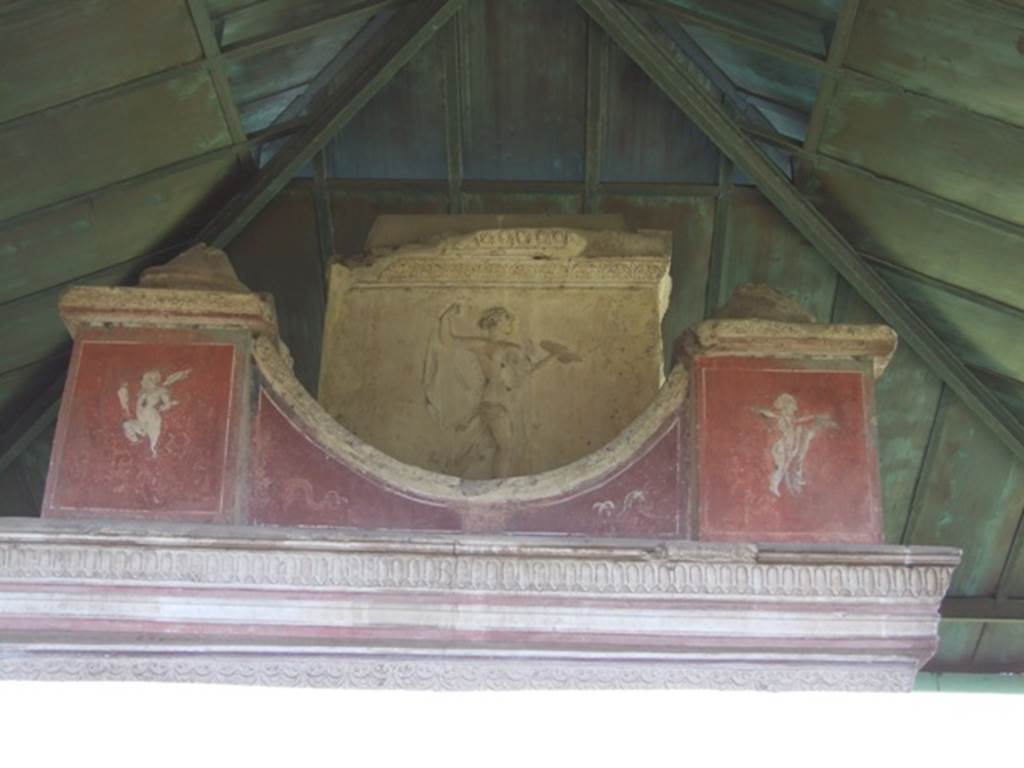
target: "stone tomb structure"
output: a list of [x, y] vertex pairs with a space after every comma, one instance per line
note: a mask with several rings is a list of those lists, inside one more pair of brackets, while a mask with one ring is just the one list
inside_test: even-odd
[[[277, 333], [273, 303], [239, 285], [222, 254], [199, 246], [131, 288], [73, 288], [62, 297], [61, 312], [75, 340], [40, 520], [0, 519], [0, 678], [181, 680], [296, 685], [457, 688], [626, 687], [906, 690], [937, 644], [938, 607], [960, 554], [950, 549], [883, 545], [872, 388], [896, 345], [892, 331], [882, 326], [822, 326], [776, 294], [754, 287], [741, 290], [722, 316], [687, 331], [666, 377], [661, 373], [659, 324], [667, 289], [667, 240], [657, 233], [627, 233], [617, 221], [515, 222], [436, 218], [385, 222], [371, 237], [368, 264], [334, 269], [323, 384], [325, 408], [299, 386]], [[465, 342], [509, 366], [527, 366], [526, 379], [505, 380], [516, 398], [497, 400], [479, 382], [495, 372]], [[429, 387], [435, 355], [451, 355], [475, 388]], [[530, 269], [558, 278], [577, 307], [562, 312]], [[547, 447], [543, 418], [557, 419], [573, 438]], [[594, 314], [607, 349], [588, 341], [585, 314]], [[521, 420], [509, 443], [494, 405]], [[626, 414], [601, 424], [602, 397]], [[435, 284], [458, 263], [462, 268], [451, 290]], [[410, 445], [389, 442], [403, 420], [409, 427]], [[361, 392], [383, 426], [357, 411]], [[468, 454], [456, 440], [478, 421]]]

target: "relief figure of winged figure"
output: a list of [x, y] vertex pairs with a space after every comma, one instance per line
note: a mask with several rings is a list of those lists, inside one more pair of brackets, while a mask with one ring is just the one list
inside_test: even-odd
[[562, 344], [548, 340], [540, 341], [540, 353], [530, 341], [520, 342], [516, 337], [516, 317], [504, 306], [493, 306], [481, 312], [476, 324], [478, 333], [472, 335], [456, 332], [453, 321], [463, 313], [462, 305], [454, 302], [442, 312], [428, 342], [421, 378], [427, 409], [446, 435], [453, 439], [443, 463], [448, 473], [477, 479], [508, 477], [523, 470], [519, 452], [525, 447], [523, 393], [529, 378], [553, 361], [563, 364], [579, 362], [582, 358]]
[[171, 396], [170, 386], [188, 377], [191, 371], [187, 369], [171, 374], [161, 381], [162, 375], [159, 370], [146, 371], [141, 378], [139, 389], [134, 401], [134, 416], [131, 407], [131, 395], [127, 384], [123, 383], [118, 390], [118, 398], [125, 417], [122, 426], [126, 439], [135, 444], [145, 437], [148, 441], [151, 454], [155, 459], [162, 428], [162, 414], [178, 404]]

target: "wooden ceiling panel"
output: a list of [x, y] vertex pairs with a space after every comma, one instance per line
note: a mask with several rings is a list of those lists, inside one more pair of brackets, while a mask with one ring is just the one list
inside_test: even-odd
[[821, 78], [820, 73], [728, 40], [714, 32], [693, 26], [688, 26], [687, 31], [704, 51], [738, 88], [809, 115], [814, 105]]
[[838, 85], [826, 123], [820, 147], [821, 152], [942, 197], [1020, 224], [1024, 222], [1024, 130], [929, 98], [905, 93], [893, 87], [852, 77], [843, 77]]
[[1024, 6], [1014, 10], [1008, 4], [986, 0], [867, 0], [861, 4], [845, 62], [849, 67], [897, 84], [905, 88], [955, 102], [977, 112], [1024, 126], [1024, 100], [1020, 97], [1024, 84]]
[[819, 159], [797, 163], [797, 183], [800, 188], [858, 250], [944, 282], [1024, 310], [1024, 237], [1011, 234], [1008, 227], [1000, 227], [970, 220], [906, 190], [830, 161]]
[[974, 659], [974, 666], [985, 669], [991, 669], [1024, 671], [1024, 622], [987, 622], [984, 627]]
[[977, 367], [985, 368], [1020, 381], [1024, 381], [1024, 355], [1019, 354], [1021, 334], [1024, 329], [1024, 314], [1016, 310], [1000, 309], [998, 305], [976, 301], [931, 282], [924, 281], [903, 273], [892, 271], [879, 264], [881, 274], [900, 295], [963, 360]]
[[194, 72], [173, 81], [138, 89], [76, 110], [72, 121], [63, 116], [45, 116], [0, 132], [0, 145], [9, 150], [0, 156], [0, 219], [79, 194], [231, 143], [213, 85], [205, 72]]
[[964, 557], [954, 573], [949, 595], [989, 595], [994, 592], [1010, 548], [1024, 502], [1024, 465], [1016, 461], [1008, 450], [949, 390], [945, 390], [939, 406], [935, 425], [911, 511], [907, 543], [962, 547]]
[[824, 21], [835, 21], [844, 0], [752, 0], [756, 4], [764, 6], [779, 6]]
[[694, 13], [741, 31], [753, 37], [768, 40], [813, 54], [825, 55], [825, 25], [818, 19], [799, 12], [794, 12], [785, 7], [785, 3], [751, 2], [747, 0], [661, 0], [660, 5], [673, 6]]
[[666, 182], [708, 184], [717, 184], [719, 154], [717, 148], [664, 94], [650, 78], [618, 48], [612, 45], [610, 55], [608, 78], [608, 118], [603, 154], [602, 181], [617, 182]]
[[979, 622], [958, 622], [945, 620], [940, 622], [939, 631], [939, 644], [935, 655], [928, 664], [927, 669], [931, 670], [942, 669], [962, 669], [970, 665], [984, 625]]
[[[884, 510], [885, 542], [898, 544], [902, 537], [942, 388], [942, 382], [908, 345], [901, 344], [886, 370], [877, 383], [875, 396], [878, 422], [880, 472]], [[883, 322], [878, 315], [845, 281], [841, 281], [832, 320], [839, 323], [870, 324]]]
[[225, 62], [224, 71], [229, 81], [233, 97], [240, 109], [251, 103], [307, 83], [315, 77], [323, 68], [359, 30], [363, 25], [363, 20], [353, 20], [347, 24], [326, 34], [257, 52], [247, 56], [232, 57]]
[[158, 178], [110, 190], [18, 221], [0, 229], [0, 303], [57, 285], [117, 264], [166, 245], [198, 228], [202, 203], [217, 203], [216, 192], [235, 180], [235, 157], [221, 155], [202, 165]]
[[777, 209], [757, 192], [737, 189], [733, 192], [726, 229], [726, 241], [722, 267], [721, 292], [715, 302], [718, 306], [726, 301], [736, 286], [748, 282], [764, 283], [795, 299], [815, 314], [820, 322], [828, 322], [831, 317], [838, 277], [831, 265], [788, 223]]
[[183, 63], [200, 59], [201, 49], [184, 0], [107, 0], [69, 3], [64, 0], [39, 0], [23, 11], [0, 11], [0, 123]]
[[443, 179], [447, 174], [446, 128], [444, 102], [444, 60], [441, 42], [443, 34], [434, 38], [404, 67], [392, 79], [326, 147], [329, 175], [336, 178]]
[[368, 4], [363, 0], [261, 0], [240, 2], [236, 0], [208, 0], [212, 17], [221, 47], [228, 48], [250, 40], [263, 38], [314, 24], [336, 16], [348, 9], [354, 9]]
[[463, 106], [464, 170], [465, 179], [499, 179], [581, 181], [584, 177], [584, 153], [587, 45], [587, 18], [572, 0], [482, 0], [466, 5], [468, 79]]

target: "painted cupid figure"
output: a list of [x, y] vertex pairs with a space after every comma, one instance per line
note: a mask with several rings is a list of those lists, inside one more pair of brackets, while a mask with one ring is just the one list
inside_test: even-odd
[[521, 468], [518, 454], [525, 446], [524, 412], [521, 398], [528, 380], [538, 371], [553, 361], [565, 364], [578, 362], [581, 358], [562, 344], [547, 340], [539, 342], [544, 354], [537, 352], [529, 340], [521, 342], [516, 339], [516, 318], [506, 307], [496, 306], [483, 310], [477, 321], [478, 335], [460, 334], [453, 327], [453, 320], [462, 314], [462, 306], [454, 302], [442, 312], [428, 342], [422, 376], [422, 383], [428, 411], [452, 440], [443, 463], [447, 472], [474, 479], [509, 477]]
[[795, 397], [784, 392], [774, 400], [774, 410], [754, 408], [754, 412], [775, 422], [779, 435], [778, 439], [771, 447], [773, 469], [769, 483], [770, 492], [777, 497], [781, 496], [780, 489], [783, 482], [791, 494], [798, 495], [806, 484], [804, 476], [804, 463], [811, 443], [820, 430], [837, 428], [837, 424], [829, 414], [797, 416], [798, 404]]
[[157, 454], [157, 446], [162, 430], [162, 414], [179, 403], [172, 399], [169, 387], [187, 377], [191, 370], [184, 370], [173, 373], [161, 383], [161, 372], [157, 370], [145, 372], [142, 376], [138, 393], [135, 400], [134, 419], [130, 407], [130, 393], [127, 384], [122, 384], [118, 390], [118, 397], [126, 419], [122, 423], [124, 434], [133, 444], [144, 438], [148, 439], [151, 454], [155, 458]]

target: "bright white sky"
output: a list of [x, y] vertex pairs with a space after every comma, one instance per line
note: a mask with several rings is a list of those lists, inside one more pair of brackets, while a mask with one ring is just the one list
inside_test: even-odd
[[472, 766], [479, 768], [558, 766], [752, 766], [768, 765], [842, 767], [1024, 765], [1020, 730], [1024, 722], [1024, 695], [921, 693], [903, 695], [676, 692], [425, 693], [300, 690], [180, 685], [0, 683], [0, 766], [132, 765], [138, 768], [271, 765], [286, 768], [322, 766]]

